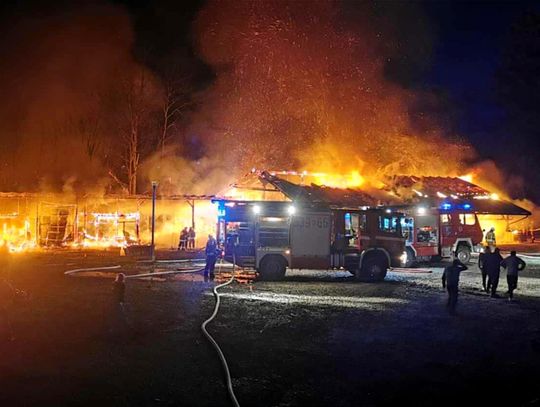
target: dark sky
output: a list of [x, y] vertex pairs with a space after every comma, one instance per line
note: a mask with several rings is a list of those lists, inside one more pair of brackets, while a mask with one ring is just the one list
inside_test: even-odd
[[501, 63], [501, 58], [512, 26], [519, 17], [530, 10], [540, 10], [539, 2], [527, 1], [501, 1], [451, 2], [437, 1], [424, 3], [424, 8], [434, 25], [437, 34], [431, 70], [425, 78], [427, 84], [439, 86], [447, 90], [457, 103], [466, 105], [467, 109], [459, 124], [462, 132], [468, 135], [476, 142], [480, 142], [494, 128], [502, 113], [495, 102], [494, 90], [496, 73]]

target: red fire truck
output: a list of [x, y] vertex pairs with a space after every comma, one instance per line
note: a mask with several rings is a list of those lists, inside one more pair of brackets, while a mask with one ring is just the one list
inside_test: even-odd
[[472, 206], [470, 203], [462, 203], [458, 204], [442, 203], [440, 207], [432, 208], [420, 205], [399, 208], [406, 214], [402, 221], [402, 226], [406, 241], [406, 247], [407, 257], [406, 266], [409, 267], [419, 261], [429, 261], [444, 258], [450, 258], [455, 256], [464, 263], [469, 263], [472, 252], [480, 252], [482, 248], [483, 233], [476, 213], [471, 210]]
[[402, 266], [405, 260], [405, 240], [402, 234], [402, 214], [379, 209], [336, 209], [325, 206], [297, 206], [291, 202], [275, 201], [243, 201], [220, 200], [214, 201], [218, 206], [218, 241], [224, 249], [225, 259], [242, 267], [256, 268], [263, 280], [278, 280], [284, 278], [287, 268], [304, 269], [336, 269], [343, 268], [349, 271], [362, 281], [379, 281], [384, 279], [388, 268], [394, 266]]

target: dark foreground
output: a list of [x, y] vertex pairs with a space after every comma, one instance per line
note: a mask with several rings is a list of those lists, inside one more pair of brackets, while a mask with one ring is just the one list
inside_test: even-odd
[[[464, 276], [457, 317], [449, 317], [444, 310], [445, 293], [439, 288], [440, 270], [430, 274], [391, 274], [383, 284], [354, 283], [345, 273], [293, 275], [285, 282], [244, 284], [225, 288], [222, 309], [211, 330], [227, 355], [239, 403], [248, 406], [341, 406], [413, 404], [418, 405], [450, 405], [479, 402], [485, 405], [540, 406], [540, 315], [539, 272], [532, 267], [526, 273], [523, 288], [516, 292], [517, 303], [509, 303], [504, 299], [489, 299], [479, 290], [478, 273], [475, 267]], [[199, 273], [156, 281], [130, 280], [127, 287], [128, 316], [131, 327], [125, 337], [109, 337], [106, 329], [110, 314], [111, 276], [64, 277], [63, 271], [79, 267], [127, 263], [127, 259], [104, 255], [59, 254], [26, 256], [14, 262], [11, 272], [15, 285], [31, 293], [33, 299], [19, 305], [13, 316], [18, 340], [0, 344], [0, 406], [95, 406], [99, 405], [124, 406], [144, 405], [229, 406], [221, 367], [215, 354], [198, 327], [212, 312], [214, 302], [209, 290], [213, 283], [205, 283]], [[127, 273], [147, 271], [147, 267], [125, 264]], [[502, 277], [501, 292], [507, 287]]]

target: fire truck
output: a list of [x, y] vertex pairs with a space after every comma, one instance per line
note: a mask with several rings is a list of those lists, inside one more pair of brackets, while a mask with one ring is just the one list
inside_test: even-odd
[[287, 268], [302, 269], [345, 269], [352, 273], [359, 281], [380, 281], [384, 279], [389, 267], [402, 266], [406, 260], [405, 239], [402, 234], [402, 214], [390, 210], [376, 209], [337, 209], [326, 206], [308, 205], [301, 205], [283, 201], [251, 201], [217, 200], [218, 212], [217, 239], [223, 250], [225, 260], [232, 262], [241, 267], [253, 268], [258, 271], [260, 278], [266, 280], [280, 280], [285, 276]]
[[457, 257], [462, 263], [468, 263], [473, 252], [480, 252], [482, 248], [483, 233], [477, 215], [472, 209], [472, 205], [466, 202], [461, 204], [443, 203], [438, 207], [430, 207], [419, 205], [404, 207], [399, 207], [405, 214], [401, 221], [404, 235], [406, 239], [406, 250], [407, 254], [406, 267], [410, 267], [419, 261], [430, 261], [445, 258]]

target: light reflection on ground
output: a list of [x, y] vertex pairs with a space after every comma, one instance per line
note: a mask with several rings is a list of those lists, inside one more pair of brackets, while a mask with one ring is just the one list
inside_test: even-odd
[[383, 309], [387, 306], [392, 305], [402, 305], [409, 302], [405, 300], [396, 298], [372, 297], [360, 297], [338, 296], [307, 295], [275, 293], [266, 292], [264, 293], [256, 292], [258, 293], [245, 292], [247, 293], [221, 293], [222, 297], [234, 298], [242, 300], [259, 301], [285, 304], [290, 305], [329, 306], [334, 307], [377, 309]]

